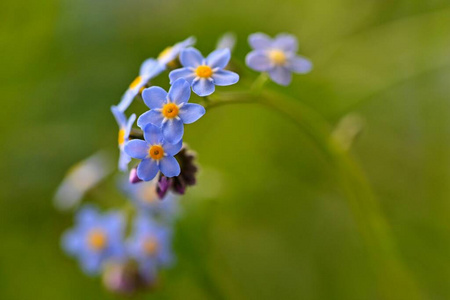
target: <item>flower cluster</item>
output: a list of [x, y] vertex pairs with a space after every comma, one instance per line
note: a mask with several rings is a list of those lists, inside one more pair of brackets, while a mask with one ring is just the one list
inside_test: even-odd
[[[220, 91], [216, 91], [216, 87], [229, 86], [237, 83], [241, 77], [233, 71], [240, 68], [231, 62], [231, 52], [235, 45], [235, 35], [227, 34], [217, 43], [217, 48], [205, 57], [200, 51], [194, 48], [195, 38], [191, 37], [165, 49], [157, 58], [148, 58], [141, 65], [139, 75], [127, 89], [118, 105], [110, 108], [119, 128], [118, 139], [119, 156], [118, 170], [129, 173], [128, 179], [122, 176], [116, 181], [119, 190], [131, 201], [122, 209], [102, 213], [95, 206], [83, 205], [76, 215], [74, 228], [67, 231], [62, 238], [62, 247], [69, 255], [78, 259], [83, 271], [91, 275], [102, 274], [104, 284], [110, 291], [129, 294], [144, 288], [152, 288], [157, 285], [159, 271], [171, 266], [174, 260], [172, 249], [173, 225], [179, 210], [179, 195], [185, 194], [187, 187], [195, 185], [197, 172], [196, 155], [183, 141], [185, 125], [195, 123], [206, 113], [205, 106], [214, 104], [220, 97]], [[305, 58], [297, 55], [298, 44], [294, 35], [280, 34], [273, 39], [262, 33], [256, 33], [249, 36], [249, 44], [253, 50], [246, 56], [246, 65], [252, 69], [263, 73], [264, 81], [270, 77], [276, 84], [287, 85], [292, 81], [292, 73], [308, 73], [313, 65]], [[64, 180], [55, 197], [55, 204], [62, 209], [75, 208], [85, 195], [102, 181], [107, 179], [112, 169], [104, 155], [96, 154], [72, 170]], [[141, 100], [147, 109], [138, 116], [134, 113], [127, 116], [126, 112], [135, 99]], [[151, 85], [150, 81], [166, 71], [167, 88]], [[138, 128], [133, 128], [135, 121]]]

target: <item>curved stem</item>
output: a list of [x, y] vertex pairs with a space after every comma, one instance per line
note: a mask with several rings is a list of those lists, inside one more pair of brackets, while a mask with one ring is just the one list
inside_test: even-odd
[[208, 106], [209, 108], [232, 104], [255, 102], [266, 106], [288, 118], [317, 146], [337, 175], [337, 179], [350, 208], [370, 255], [372, 265], [379, 283], [380, 293], [383, 299], [422, 299], [422, 296], [416, 284], [407, 271], [400, 259], [391, 230], [383, 215], [369, 183], [364, 174], [352, 157], [331, 138], [331, 126], [317, 113], [297, 100], [275, 92], [265, 92], [258, 95], [251, 93], [242, 93], [224, 94]]

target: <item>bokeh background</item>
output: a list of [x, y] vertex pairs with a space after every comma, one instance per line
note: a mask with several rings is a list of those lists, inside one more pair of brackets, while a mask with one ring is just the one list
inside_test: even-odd
[[[239, 40], [233, 58], [242, 62], [249, 49], [246, 39], [248, 34], [259, 31], [273, 35], [279, 32], [290, 32], [299, 37], [301, 54], [313, 59], [314, 71], [306, 76], [296, 76], [290, 87], [280, 88], [271, 83], [267, 87], [290, 95], [317, 111], [333, 125], [351, 111], [364, 118], [364, 130], [351, 150], [370, 180], [397, 244], [401, 258], [420, 289], [431, 299], [450, 299], [450, 3], [446, 0], [307, 0], [247, 1], [173, 0], [162, 1], [6, 0], [0, 2], [0, 81], [1, 97], [0, 196], [0, 299], [118, 299], [104, 290], [99, 279], [86, 277], [78, 267], [77, 262], [65, 256], [59, 245], [61, 233], [72, 224], [72, 215], [57, 212], [52, 203], [54, 192], [69, 167], [100, 149], [109, 149], [115, 155], [117, 127], [108, 107], [117, 103], [144, 59], [155, 56], [167, 46], [192, 35], [198, 38], [197, 47], [205, 53], [211, 51], [220, 35], [228, 31], [235, 32]], [[176, 266], [163, 274], [163, 284], [155, 293], [137, 296], [150, 299], [378, 299], [377, 285], [365, 245], [344, 197], [315, 145], [285, 118], [262, 106], [247, 104], [212, 109], [202, 120], [188, 127], [185, 138], [198, 153], [202, 171], [198, 184], [182, 199], [183, 215], [177, 224], [175, 247], [178, 259]], [[124, 199], [107, 192], [109, 184], [105, 182], [89, 194], [87, 199], [104, 207]], [[157, 82], [167, 88], [164, 74]], [[231, 89], [247, 88], [244, 81]], [[249, 71], [249, 81], [258, 74]]]

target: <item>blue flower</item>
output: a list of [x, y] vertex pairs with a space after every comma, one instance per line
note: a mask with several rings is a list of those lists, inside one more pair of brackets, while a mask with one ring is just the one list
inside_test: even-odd
[[149, 123], [162, 128], [162, 132], [165, 140], [170, 143], [178, 143], [182, 138], [184, 130], [184, 124], [189, 124], [194, 122], [204, 115], [205, 111], [204, 107], [198, 104], [187, 103], [190, 97], [190, 84], [185, 80], [181, 78], [174, 82], [170, 88], [168, 93], [160, 87], [151, 87], [143, 91], [142, 96], [145, 103], [151, 110], [141, 115], [138, 119], [137, 125], [143, 128]]
[[139, 164], [137, 170], [137, 174], [140, 179], [146, 181], [151, 181], [157, 174], [160, 170], [165, 176], [169, 177], [178, 176], [180, 173], [180, 167], [177, 161], [174, 157], [180, 150], [182, 146], [182, 142], [181, 140], [176, 144], [167, 143], [164, 139], [160, 128], [151, 124], [147, 124], [143, 130], [145, 140], [132, 140], [126, 143], [124, 150], [131, 157], [142, 160]]
[[178, 56], [182, 50], [186, 48], [194, 45], [196, 41], [195, 37], [192, 37], [192, 36], [180, 42], [175, 44], [174, 46], [168, 47], [162, 51], [159, 55], [157, 59], [159, 64], [165, 69], [167, 65], [170, 65]]
[[62, 248], [70, 255], [78, 258], [82, 268], [87, 274], [97, 274], [102, 268], [104, 264], [109, 261], [119, 261], [123, 259], [125, 254], [125, 246], [123, 242], [124, 224], [124, 218], [119, 212], [112, 212], [102, 215], [95, 208], [88, 206], [84, 206], [78, 213], [76, 217], [76, 226], [64, 234], [62, 240]]
[[249, 36], [249, 44], [255, 50], [246, 55], [246, 64], [251, 68], [257, 71], [268, 72], [271, 79], [275, 82], [281, 85], [289, 85], [292, 79], [292, 72], [304, 74], [309, 72], [312, 68], [312, 63], [306, 58], [296, 55], [298, 48], [298, 43], [296, 37], [288, 34], [279, 34], [273, 39], [262, 33], [256, 33]]
[[131, 129], [133, 124], [136, 119], [136, 114], [131, 115], [127, 121], [125, 114], [121, 111], [115, 106], [111, 106], [111, 110], [119, 126], [118, 145], [120, 150], [119, 165], [119, 169], [122, 171], [126, 171], [129, 163], [131, 161], [131, 157], [125, 153], [124, 148], [125, 143], [128, 142]]
[[207, 96], [213, 93], [215, 89], [215, 85], [222, 86], [226, 86], [234, 84], [239, 81], [239, 75], [231, 71], [223, 70], [230, 60], [231, 55], [229, 49], [219, 49], [214, 51], [205, 59], [197, 49], [193, 48], [187, 48], [180, 53], [180, 61], [184, 68], [178, 69], [171, 72], [169, 76], [171, 83], [180, 78], [186, 79], [192, 87], [193, 91], [200, 96]]
[[140, 70], [139, 75], [130, 85], [128, 89], [122, 97], [121, 101], [117, 106], [118, 110], [124, 112], [130, 105], [133, 101], [136, 96], [138, 95], [148, 82], [151, 79], [155, 77], [161, 73], [164, 69], [160, 63], [156, 60], [152, 58], [148, 58], [150, 59], [145, 60], [141, 66]]
[[145, 215], [142, 214], [137, 216], [134, 222], [132, 234], [128, 241], [127, 245], [128, 255], [138, 262], [142, 274], [149, 274], [154, 276], [155, 271], [161, 268], [167, 267], [171, 265], [174, 259], [172, 249], [172, 231], [170, 228], [157, 223]]

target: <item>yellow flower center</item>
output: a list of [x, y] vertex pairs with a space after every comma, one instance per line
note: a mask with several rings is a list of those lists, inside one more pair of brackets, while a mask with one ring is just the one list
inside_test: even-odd
[[164, 155], [164, 149], [159, 145], [154, 145], [150, 147], [149, 152], [150, 157], [155, 160], [160, 160]]
[[269, 52], [269, 57], [272, 62], [277, 65], [283, 65], [285, 64], [287, 59], [285, 54], [283, 51], [279, 50], [273, 50]]
[[125, 129], [120, 129], [118, 135], [118, 142], [119, 146], [123, 145], [125, 141]]
[[211, 76], [213, 72], [211, 68], [211, 67], [204, 65], [200, 65], [202, 66], [198, 66], [195, 71], [196, 75], [201, 78], [207, 78], [211, 77]]
[[103, 250], [106, 247], [107, 243], [107, 239], [106, 235], [103, 231], [98, 229], [94, 229], [89, 233], [88, 238], [88, 244], [91, 249], [97, 251]]
[[130, 85], [129, 87], [130, 89], [134, 89], [136, 87], [141, 83], [142, 79], [141, 75], [140, 77], [139, 75]]
[[142, 246], [144, 251], [147, 255], [154, 255], [157, 253], [158, 249], [158, 242], [153, 238], [147, 238], [144, 242]]
[[176, 117], [177, 115], [178, 117], [179, 110], [178, 106], [176, 104], [172, 103], [168, 103], [164, 105], [162, 109], [162, 113], [164, 116], [165, 117], [171, 119]]
[[171, 52], [173, 47], [168, 47], [166, 48], [159, 54], [157, 59], [159, 60], [164, 58], [166, 56]]

